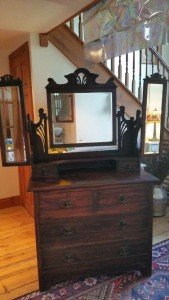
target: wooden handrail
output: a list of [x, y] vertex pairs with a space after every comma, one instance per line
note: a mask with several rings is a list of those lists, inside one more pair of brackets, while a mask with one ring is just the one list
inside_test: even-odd
[[83, 12], [89, 9], [90, 8], [94, 5], [100, 2], [100, 0], [94, 0], [89, 4], [88, 4], [80, 10], [70, 17], [66, 19], [61, 23], [54, 28], [49, 31], [46, 33], [44, 34], [48, 34], [47, 35], [54, 31], [58, 26], [65, 24], [69, 21], [71, 20], [82, 13]]
[[153, 55], [157, 58], [155, 59], [159, 60], [161, 65], [165, 68], [168, 73], [169, 73], [169, 66], [159, 53], [159, 51], [158, 53], [154, 47], [150, 47], [149, 49], [152, 54], [153, 52]]

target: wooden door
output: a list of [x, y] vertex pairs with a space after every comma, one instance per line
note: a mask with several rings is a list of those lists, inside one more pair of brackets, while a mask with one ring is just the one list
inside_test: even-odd
[[[15, 77], [19, 77], [22, 80], [23, 84], [24, 99], [26, 111], [26, 115], [28, 113], [33, 121], [33, 107], [32, 94], [31, 77], [30, 64], [29, 47], [28, 42], [26, 42], [20, 47], [11, 54], [9, 56], [10, 73]], [[20, 191], [20, 195], [21, 199], [23, 205], [28, 211], [32, 215], [34, 214], [33, 195], [32, 193], [28, 192], [27, 191], [28, 184], [31, 173], [31, 169], [30, 166], [24, 166], [18, 168], [19, 172]]]

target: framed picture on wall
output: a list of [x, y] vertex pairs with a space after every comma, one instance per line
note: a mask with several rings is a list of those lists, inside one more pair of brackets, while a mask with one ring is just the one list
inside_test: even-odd
[[74, 120], [74, 111], [73, 98], [73, 94], [71, 93], [60, 93], [55, 95], [54, 103], [55, 103], [56, 121], [59, 122], [73, 122]]

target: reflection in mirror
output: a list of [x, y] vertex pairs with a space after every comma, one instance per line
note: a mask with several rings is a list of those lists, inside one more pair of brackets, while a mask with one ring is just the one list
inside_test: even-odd
[[23, 130], [23, 116], [21, 106], [22, 106], [21, 101], [22, 94], [21, 87], [21, 80], [17, 81], [18, 85], [17, 86], [16, 81], [14, 85], [9, 85], [12, 77], [8, 75], [4, 75], [7, 76], [1, 79], [0, 84], [0, 113], [1, 145], [2, 159], [3, 165], [8, 164], [16, 164], [20, 163], [24, 164], [26, 161], [26, 148]]
[[98, 93], [94, 92], [92, 93], [52, 93], [51, 96], [52, 118], [53, 145], [64, 144], [81, 144], [94, 143], [113, 142], [113, 129], [112, 116], [113, 112], [112, 101], [112, 92], [100, 92]]
[[151, 85], [149, 82], [147, 89], [147, 100], [146, 113], [145, 134], [145, 144], [144, 153], [147, 154], [155, 153], [159, 153], [160, 140], [161, 122], [162, 109], [163, 89], [163, 85], [161, 84], [156, 84], [152, 83]]

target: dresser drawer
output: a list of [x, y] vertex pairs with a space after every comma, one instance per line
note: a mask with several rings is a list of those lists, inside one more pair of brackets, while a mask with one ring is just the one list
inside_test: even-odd
[[113, 189], [101, 190], [98, 191], [98, 202], [99, 210], [104, 211], [112, 211], [120, 212], [128, 210], [129, 211], [134, 211], [149, 207], [151, 208], [150, 203], [152, 196], [149, 189], [143, 185], [144, 186], [136, 186], [136, 188], [133, 184], [133, 186], [122, 187], [117, 189]]
[[136, 237], [138, 239], [139, 235], [143, 233], [148, 233], [150, 225], [149, 218], [146, 210], [141, 210], [136, 218], [136, 214], [130, 214], [132, 213], [125, 214], [99, 215], [95, 216], [81, 217], [51, 220], [41, 221], [41, 239], [42, 243], [56, 242], [56, 245], [60, 246], [95, 242], [114, 241], [123, 239], [127, 236], [132, 239]]
[[135, 211], [149, 206], [151, 208], [148, 201], [151, 201], [151, 195], [148, 189], [143, 185], [141, 186], [131, 186], [118, 188], [102, 189], [82, 191], [71, 191], [66, 193], [58, 192], [41, 193], [38, 198], [39, 204], [39, 217], [44, 219], [53, 218], [57, 218], [64, 217], [90, 215], [94, 213], [102, 214], [103, 213], [111, 214], [112, 212]]
[[92, 212], [94, 208], [94, 201], [95, 193], [92, 191], [85, 191], [77, 192], [71, 191], [66, 193], [64, 192], [52, 192], [40, 194], [38, 199], [39, 201], [39, 206], [40, 218], [46, 219], [50, 218], [71, 216], [80, 215], [86, 214]]
[[104, 274], [108, 275], [111, 274], [121, 274], [127, 271], [137, 270], [144, 271], [147, 267], [151, 268], [151, 256], [152, 250], [151, 245], [146, 242], [146, 238], [143, 234], [140, 240], [134, 239], [130, 241], [125, 240], [121, 242], [115, 242], [99, 244], [91, 244], [87, 246], [74, 247], [58, 248], [51, 243], [50, 247], [45, 247], [41, 248], [43, 266], [41, 270], [42, 275], [41, 280], [42, 287], [48, 288], [53, 283], [69, 279], [90, 277], [95, 275]]
[[49, 289], [53, 284], [59, 283], [63, 281], [70, 280], [76, 280], [86, 278], [86, 283], [89, 277], [89, 285], [90, 283], [90, 278], [101, 275], [109, 276], [113, 277], [128, 272], [131, 274], [138, 269], [144, 276], [144, 272], [148, 277], [151, 274], [148, 272], [148, 268], [151, 269], [151, 260], [146, 256], [141, 254], [136, 257], [132, 257], [132, 258], [127, 260], [125, 257], [121, 257], [119, 261], [119, 259], [104, 262], [103, 260], [99, 262], [94, 264], [94, 263], [86, 265], [72, 264], [70, 263], [66, 264], [65, 268], [58, 268], [56, 264], [44, 269], [42, 275], [40, 279], [40, 283], [43, 287], [43, 290]]
[[[145, 257], [150, 260], [151, 256], [151, 247], [145, 242], [135, 239], [131, 240], [126, 240], [118, 242], [111, 242], [83, 245], [74, 248], [70, 247], [58, 248], [52, 243], [51, 243], [50, 247], [43, 247], [42, 251], [43, 255], [43, 270], [51, 268], [56, 267], [57, 271], [62, 273], [66, 268], [67, 272], [74, 270], [76, 272], [80, 270], [87, 270], [98, 266], [103, 267], [101, 266], [117, 265], [117, 263], [119, 268], [121, 264], [127, 264], [136, 263], [139, 257]], [[144, 237], [144, 235], [141, 236]]]

